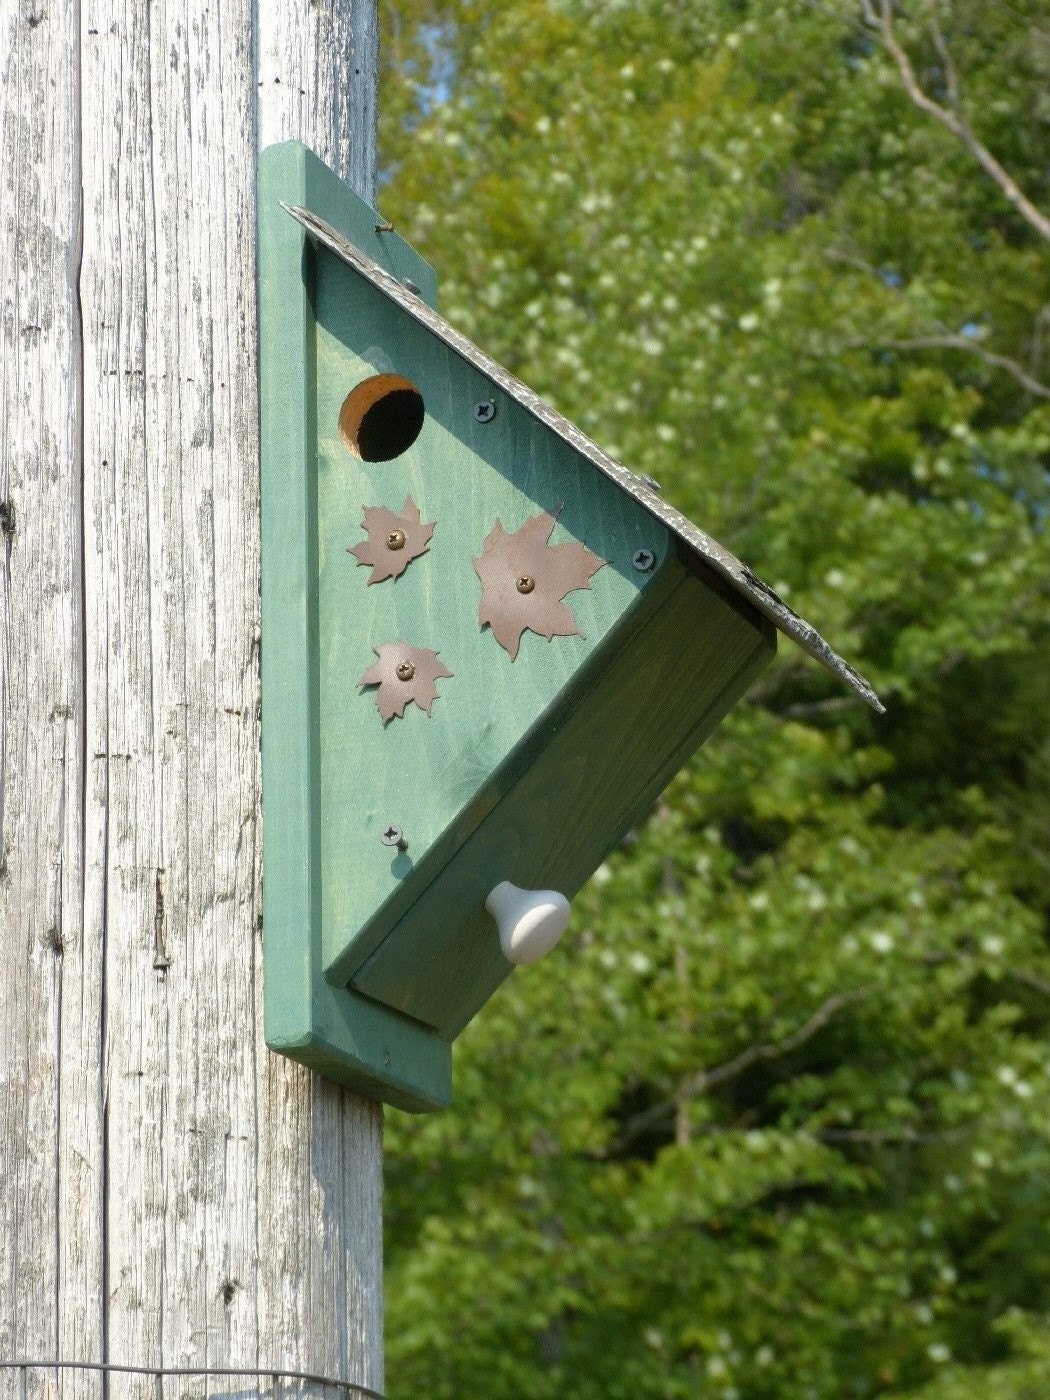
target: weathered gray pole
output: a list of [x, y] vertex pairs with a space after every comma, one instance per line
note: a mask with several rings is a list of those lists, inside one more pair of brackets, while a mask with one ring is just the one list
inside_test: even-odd
[[[308, 143], [368, 198], [374, 185], [375, 0], [238, 0], [0, 0], [0, 1164], [0, 1362], [16, 1359], [309, 1371], [381, 1388], [381, 1111], [270, 1055], [262, 1045], [258, 671], [259, 518], [254, 265], [255, 145], [294, 136]], [[0, 1393], [164, 1396], [256, 1393], [270, 1381], [0, 1371]], [[282, 1398], [310, 1389], [282, 1382]]]

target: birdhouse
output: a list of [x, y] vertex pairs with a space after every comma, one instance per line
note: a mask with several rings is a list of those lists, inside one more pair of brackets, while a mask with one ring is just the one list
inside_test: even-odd
[[449, 1102], [451, 1043], [513, 969], [550, 951], [566, 926], [570, 900], [774, 656], [777, 632], [786, 634], [877, 709], [878, 701], [863, 679], [741, 562], [663, 501], [655, 484], [620, 465], [438, 315], [432, 269], [306, 148], [292, 142], [263, 151], [259, 175], [259, 294], [263, 552], [262, 635], [265, 1021], [268, 1045], [359, 1091], [412, 1110]]

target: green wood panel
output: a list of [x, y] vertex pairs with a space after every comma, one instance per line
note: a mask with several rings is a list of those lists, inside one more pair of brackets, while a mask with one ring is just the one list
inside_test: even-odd
[[354, 978], [354, 986], [454, 1038], [512, 969], [500, 951], [494, 922], [484, 909], [484, 899], [498, 882], [506, 879], [525, 888], [552, 888], [573, 896], [626, 831], [642, 817], [665, 785], [776, 653], [773, 625], [714, 580], [704, 580], [676, 561], [649, 606], [640, 601], [638, 625], [630, 629], [627, 642], [595, 656], [552, 719], [542, 751]]
[[350, 989], [330, 987], [317, 970], [312, 1007], [313, 1018], [309, 1032], [295, 1042], [267, 1039], [270, 1045], [309, 1067], [368, 1096], [378, 1098], [408, 1111], [427, 1111], [447, 1106], [451, 1097], [451, 1045], [432, 1030]]
[[265, 1031], [268, 1044], [346, 1084], [408, 1109], [435, 1108], [449, 1102], [450, 1048], [428, 1029], [345, 989], [330, 987], [322, 972], [317, 638], [316, 467], [313, 282], [316, 260], [300, 229], [279, 206], [281, 201], [312, 206], [398, 276], [409, 276], [430, 299], [436, 290], [433, 273], [400, 238], [375, 234], [376, 215], [301, 145], [291, 143], [266, 150], [260, 159], [258, 234], [262, 507], [264, 906]]
[[[267, 1042], [321, 1072], [405, 1108], [440, 1107], [450, 1095], [450, 1041], [509, 972], [482, 900], [500, 879], [574, 893], [773, 654], [773, 629], [715, 580], [694, 577], [664, 523], [355, 271], [308, 241], [280, 202], [306, 207], [432, 301], [434, 275], [396, 235], [376, 233], [377, 216], [304, 148], [290, 144], [264, 152], [260, 162], [259, 271], [263, 519], [263, 626], [264, 930]], [[579, 540], [609, 563], [567, 600], [585, 636], [545, 640], [526, 632], [514, 663], [477, 621], [480, 586], [471, 562], [497, 519], [511, 532], [539, 510], [563, 508], [552, 542]], [[346, 449], [336, 427], [343, 398], [366, 375], [393, 371], [414, 381], [426, 401], [424, 427], [416, 443], [392, 463], [362, 463]], [[400, 640], [439, 651], [454, 676], [441, 682], [431, 719], [414, 706], [384, 728], [371, 693], [355, 684], [381, 643]], [[370, 587], [348, 548], [360, 541], [364, 506], [400, 509], [408, 494], [436, 527], [431, 547], [401, 578]], [[389, 822], [401, 826], [410, 845], [401, 855], [382, 845], [378, 834]], [[492, 398], [498, 409], [491, 424], [474, 420], [474, 402]], [[640, 574], [631, 563], [639, 547], [654, 551], [655, 568]]]
[[263, 743], [265, 1027], [268, 1042], [298, 1043], [309, 1036], [312, 1020], [314, 940], [319, 933], [319, 894], [316, 803], [317, 733], [316, 669], [312, 664], [310, 637], [315, 628], [312, 590], [314, 491], [304, 465], [313, 452], [311, 385], [304, 372], [312, 341], [312, 317], [305, 293], [294, 275], [302, 260], [304, 240], [293, 233], [276, 202], [306, 188], [303, 164], [287, 149], [267, 152], [259, 171], [259, 284], [262, 507], [262, 586], [264, 641], [261, 660], [263, 704]]
[[[316, 289], [317, 501], [322, 916], [324, 960], [330, 982], [345, 984], [492, 806], [494, 777], [508, 759], [526, 764], [531, 750], [520, 741], [551, 709], [585, 662], [658, 575], [635, 570], [631, 557], [643, 545], [664, 559], [669, 535], [644, 509], [353, 271], [327, 256], [320, 262]], [[585, 636], [545, 639], [526, 632], [514, 663], [478, 620], [480, 585], [472, 564], [497, 518], [511, 532], [541, 510], [563, 507], [551, 543], [580, 540], [609, 564], [566, 600]], [[338, 432], [339, 411], [347, 392], [373, 373], [406, 375], [422, 392], [427, 415], [416, 443], [392, 462], [361, 462], [347, 449]], [[414, 705], [383, 727], [372, 691], [359, 692], [356, 682], [374, 659], [373, 645], [401, 640], [437, 651], [454, 676], [441, 681], [430, 718]], [[346, 549], [362, 540], [361, 513], [366, 504], [400, 510], [408, 494], [435, 529], [428, 553], [413, 561], [400, 578], [369, 586], [369, 573]], [[400, 855], [382, 844], [379, 832], [390, 823], [403, 829], [409, 850]], [[488, 425], [474, 420], [473, 405], [492, 397], [497, 414]]]

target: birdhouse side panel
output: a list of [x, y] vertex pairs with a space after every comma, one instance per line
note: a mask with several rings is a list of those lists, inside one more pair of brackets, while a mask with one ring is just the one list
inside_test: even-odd
[[322, 975], [318, 707], [316, 477], [313, 288], [317, 260], [313, 249], [280, 204], [290, 202], [324, 209], [327, 218], [397, 275], [412, 278], [425, 294], [433, 295], [434, 274], [397, 236], [376, 234], [377, 216], [304, 147], [291, 143], [266, 150], [260, 159], [258, 235], [262, 521], [262, 638], [264, 857], [265, 1032], [268, 1045], [348, 1086], [411, 1110], [433, 1109], [448, 1103], [450, 1092], [450, 1047], [432, 1031], [344, 988], [330, 988]]
[[[638, 621], [625, 644], [608, 647], [584, 670], [548, 730], [544, 750], [523, 768], [522, 775], [352, 980], [355, 988], [454, 1038], [512, 970], [500, 951], [495, 925], [483, 906], [490, 891], [504, 879], [524, 888], [551, 888], [573, 896], [632, 826], [642, 820], [663, 788], [776, 654], [776, 632], [770, 623], [711, 576], [704, 580], [676, 559], [654, 594], [638, 605]], [[558, 955], [572, 956], [571, 945]]]

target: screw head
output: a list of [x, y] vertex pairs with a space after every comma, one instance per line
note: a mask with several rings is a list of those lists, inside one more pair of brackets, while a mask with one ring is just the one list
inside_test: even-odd
[[653, 551], [647, 548], [643, 548], [636, 551], [632, 559], [632, 563], [635, 569], [640, 572], [648, 572], [653, 568], [655, 561], [655, 555]]
[[401, 828], [395, 824], [390, 824], [381, 831], [380, 836], [381, 841], [385, 846], [402, 848], [405, 844], [403, 834]]
[[397, 666], [396, 670], [396, 674], [399, 679], [404, 682], [412, 680], [415, 674], [415, 667], [410, 661], [404, 661]]
[[522, 594], [529, 594], [535, 589], [535, 579], [528, 575], [523, 575], [518, 577], [516, 584], [517, 591]]
[[386, 545], [389, 550], [394, 551], [398, 551], [405, 547], [406, 537], [404, 531], [400, 529], [394, 529], [386, 536]]
[[475, 418], [479, 423], [484, 424], [491, 422], [496, 414], [496, 408], [495, 404], [491, 399], [474, 404], [473, 413]]
[[402, 279], [403, 286], [411, 293], [417, 296], [421, 295], [420, 289], [416, 283], [407, 277]]

